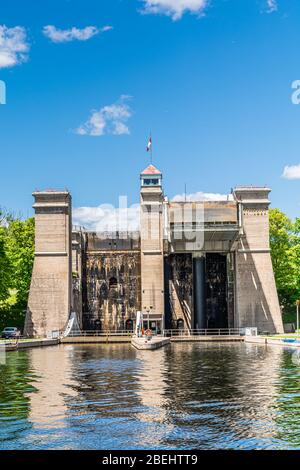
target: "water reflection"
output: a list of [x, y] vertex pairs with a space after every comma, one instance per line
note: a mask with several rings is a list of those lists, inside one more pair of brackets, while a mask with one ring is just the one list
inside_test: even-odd
[[[187, 438], [185, 443], [186, 447], [217, 448], [251, 448], [255, 447], [266, 448], [270, 446], [269, 438], [274, 435], [274, 427], [272, 407], [274, 400], [274, 379], [276, 372], [276, 356], [281, 352], [275, 349], [266, 351], [266, 349], [259, 346], [236, 344], [227, 345], [221, 343], [217, 344], [197, 345], [191, 344], [177, 347], [172, 353], [173, 360], [169, 361], [169, 384], [168, 388], [170, 413], [176, 425], [176, 429], [185, 430]], [[167, 442], [176, 447], [181, 445], [181, 432], [173, 436], [168, 436]], [[274, 441], [271, 446], [276, 446]]]
[[275, 419], [278, 431], [277, 438], [279, 441], [283, 440], [287, 442], [290, 446], [300, 448], [300, 364], [293, 361], [292, 356], [295, 350], [287, 348], [284, 354], [282, 354], [279, 360], [279, 366], [280, 368], [276, 385], [277, 391], [276, 399], [274, 407], [276, 411]]
[[187, 448], [300, 448], [300, 367], [292, 362], [292, 351], [274, 347], [236, 343], [202, 344], [187, 343], [172, 345], [157, 351], [137, 351], [128, 345], [63, 345], [55, 347], [9, 353], [7, 365], [0, 366], [0, 449], [22, 448], [26, 449], [45, 448], [66, 449]]
[[30, 424], [28, 419], [30, 406], [30, 399], [26, 394], [35, 391], [34, 385], [35, 377], [34, 373], [30, 369], [28, 354], [12, 352], [6, 355], [6, 363], [0, 365], [0, 448], [9, 448], [12, 443], [18, 440], [21, 435], [27, 432], [30, 428]]
[[67, 426], [66, 418], [68, 413], [68, 408], [66, 398], [70, 397], [76, 401], [76, 393], [75, 389], [76, 383], [71, 376], [72, 355], [73, 351], [70, 347], [66, 346], [63, 355], [60, 348], [56, 347], [36, 349], [32, 350], [30, 354], [30, 364], [32, 369], [36, 371], [35, 388], [38, 390], [30, 395], [30, 404], [28, 420], [31, 424], [34, 431], [26, 436], [26, 447], [35, 448], [55, 448], [58, 441], [60, 448], [69, 448], [61, 442], [62, 434]]
[[164, 437], [173, 431], [174, 427], [173, 421], [169, 419], [168, 398], [168, 387], [167, 374], [168, 352], [170, 348], [163, 348], [165, 349], [153, 351], [137, 351], [137, 358], [140, 364], [140, 372], [138, 376], [138, 382], [137, 393], [140, 399], [141, 407], [139, 413], [135, 416], [139, 421], [140, 425], [139, 446], [145, 448], [156, 448], [163, 447]]

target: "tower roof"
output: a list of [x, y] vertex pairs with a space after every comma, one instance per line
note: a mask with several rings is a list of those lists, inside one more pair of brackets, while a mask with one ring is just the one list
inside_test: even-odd
[[145, 168], [141, 174], [144, 175], [160, 175], [162, 174], [160, 170], [157, 169], [154, 165], [150, 164], [147, 168]]

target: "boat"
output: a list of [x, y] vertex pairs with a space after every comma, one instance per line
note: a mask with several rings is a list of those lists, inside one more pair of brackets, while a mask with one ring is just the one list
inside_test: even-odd
[[[131, 345], [137, 349], [144, 350], [154, 350], [164, 346], [170, 344], [170, 338], [166, 338], [161, 333], [162, 317], [158, 318], [157, 315], [147, 312], [146, 316], [141, 312], [137, 312], [135, 333], [131, 340]], [[160, 331], [160, 334], [157, 332]]]
[[166, 345], [170, 344], [170, 338], [167, 338], [159, 336], [149, 338], [142, 336], [141, 337], [133, 336], [131, 340], [131, 344], [137, 349], [142, 350], [154, 350], [162, 347]]
[[286, 338], [282, 339], [282, 341], [283, 343], [295, 346], [300, 347], [300, 339], [298, 338]]

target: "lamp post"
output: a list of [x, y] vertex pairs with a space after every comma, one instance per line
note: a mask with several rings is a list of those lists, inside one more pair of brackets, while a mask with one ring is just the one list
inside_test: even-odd
[[297, 300], [296, 303], [297, 319], [297, 336], [299, 333], [299, 310], [300, 300]]

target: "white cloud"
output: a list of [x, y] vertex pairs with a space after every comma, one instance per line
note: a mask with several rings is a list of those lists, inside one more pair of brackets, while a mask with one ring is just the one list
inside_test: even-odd
[[89, 119], [83, 124], [76, 129], [76, 133], [80, 135], [99, 136], [106, 134], [112, 134], [119, 135], [131, 133], [126, 123], [133, 113], [126, 102], [131, 98], [126, 95], [122, 95], [119, 100], [119, 101], [111, 105], [107, 105], [98, 110], [93, 110]]
[[[97, 232], [136, 231], [140, 231], [140, 204], [135, 204], [127, 208], [127, 198], [121, 195], [119, 202], [119, 207], [117, 208], [109, 204], [103, 204], [95, 207], [87, 206], [80, 207], [73, 209], [73, 225], [82, 226], [89, 231]], [[211, 193], [198, 192], [196, 193], [188, 194], [186, 198], [189, 201], [222, 201], [233, 200], [233, 196]], [[172, 202], [181, 202], [185, 200], [185, 194], [178, 194], [172, 198]]]
[[185, 201], [185, 200], [189, 202], [204, 201], [222, 201], [233, 200], [233, 196], [231, 194], [227, 195], [215, 193], [214, 193], [195, 192], [197, 193], [193, 193], [185, 195], [184, 193], [182, 194], [175, 195], [171, 200], [173, 202], [181, 202]]
[[[109, 204], [103, 204], [95, 207], [87, 206], [80, 207], [73, 209], [73, 224], [84, 227], [89, 231], [97, 232], [136, 231], [140, 231], [140, 204], [135, 204], [127, 208], [127, 200], [125, 196], [124, 202], [120, 197], [119, 205], [118, 209]], [[211, 193], [199, 192], [187, 195], [187, 201], [222, 201], [233, 200], [233, 196]], [[185, 194], [178, 194], [172, 198], [172, 202], [181, 202], [185, 200]]]
[[291, 180], [296, 179], [300, 179], [300, 164], [297, 165], [285, 166], [283, 172], [282, 176], [283, 178]]
[[0, 69], [14, 66], [23, 62], [27, 60], [28, 56], [27, 54], [29, 50], [29, 44], [27, 43], [26, 32], [25, 28], [18, 26], [9, 28], [4, 25], [0, 25]]
[[164, 14], [172, 17], [173, 20], [179, 20], [185, 12], [189, 12], [195, 14], [199, 14], [203, 13], [204, 9], [208, 4], [208, 0], [141, 0], [145, 4], [142, 12], [152, 14]]
[[267, 0], [268, 13], [269, 12], [273, 12], [278, 10], [278, 7], [277, 0]]
[[140, 208], [139, 204], [135, 204], [128, 208], [116, 208], [109, 204], [106, 204], [95, 207], [81, 207], [73, 209], [73, 224], [83, 226], [89, 231], [102, 232], [131, 231], [138, 231], [140, 224]]
[[84, 28], [80, 29], [76, 27], [71, 27], [73, 28], [63, 30], [57, 28], [53, 25], [48, 25], [43, 28], [43, 32], [45, 36], [49, 38], [53, 42], [58, 43], [65, 42], [69, 42], [74, 40], [85, 41], [100, 33], [105, 32], [112, 29], [112, 26], [105, 26], [101, 28], [98, 28], [94, 26], [88, 26]]

